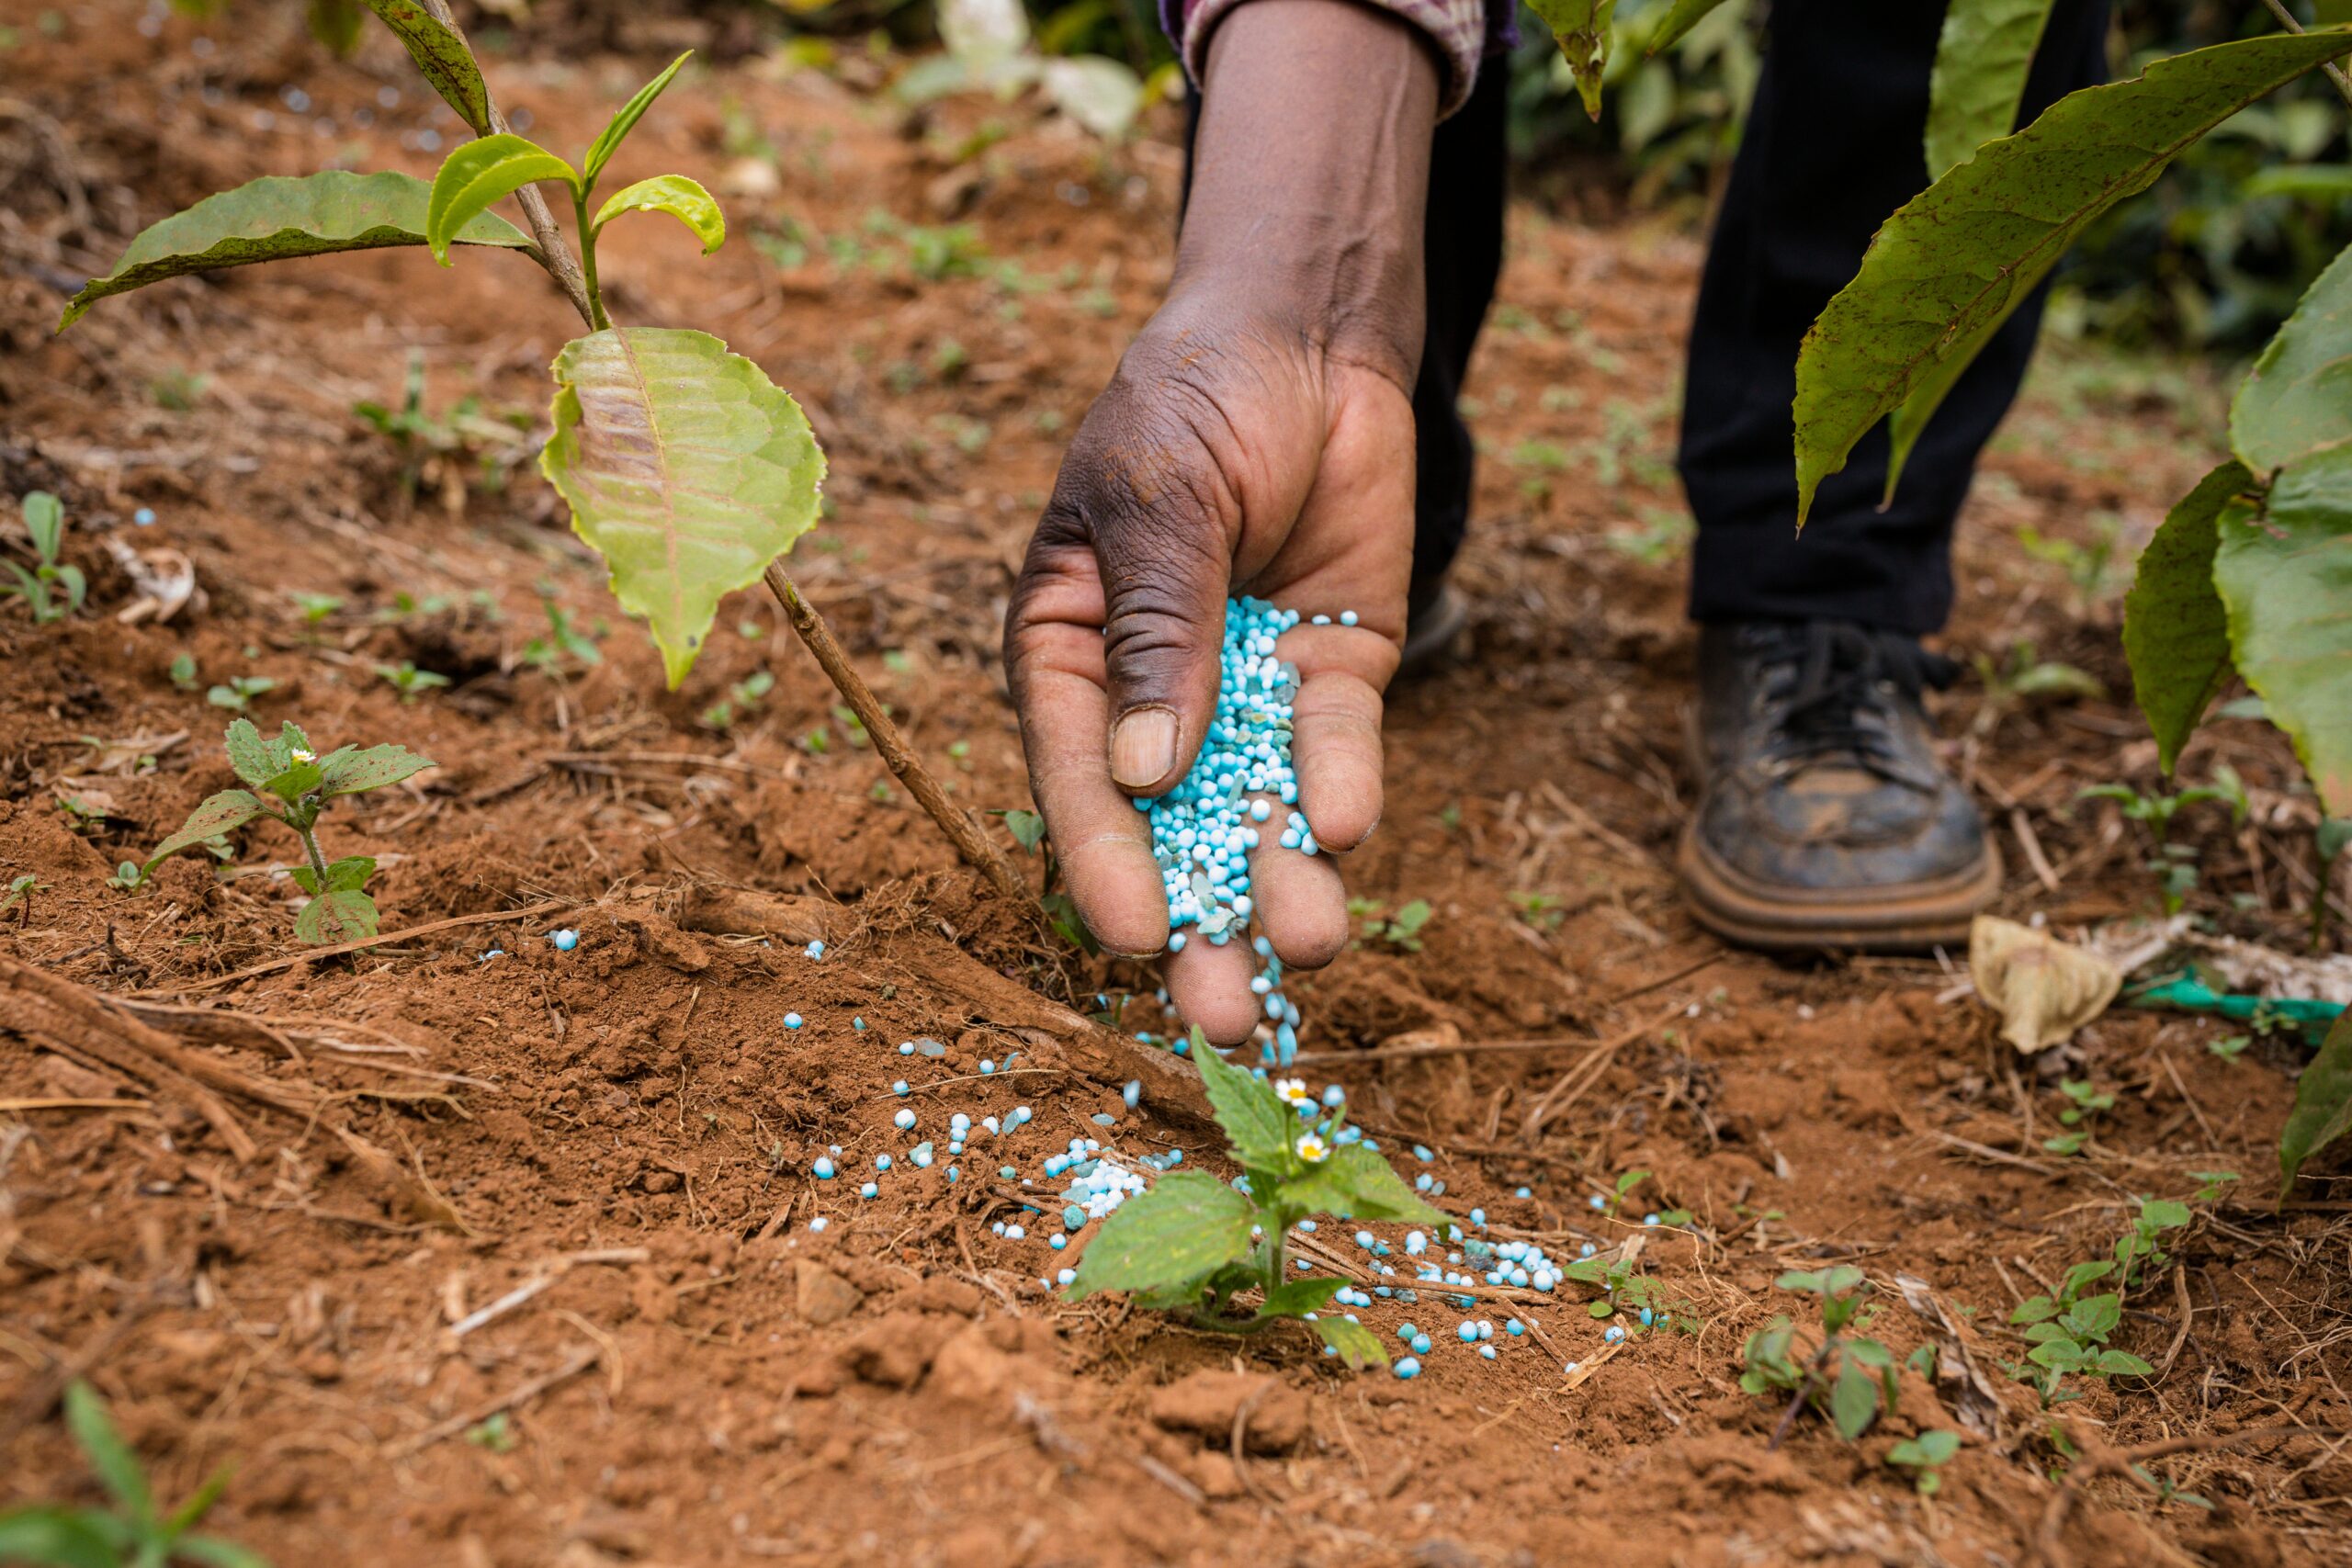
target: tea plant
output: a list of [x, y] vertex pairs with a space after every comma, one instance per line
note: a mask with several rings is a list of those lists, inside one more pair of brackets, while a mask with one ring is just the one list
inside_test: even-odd
[[1959, 1433], [1946, 1429], [1932, 1429], [1896, 1443], [1886, 1455], [1888, 1464], [1913, 1472], [1915, 1491], [1923, 1498], [1934, 1496], [1941, 1488], [1940, 1468], [1957, 1455], [1962, 1441]]
[[1778, 1289], [1818, 1297], [1821, 1320], [1817, 1345], [1808, 1353], [1799, 1340], [1800, 1328], [1788, 1315], [1779, 1315], [1746, 1340], [1740, 1387], [1753, 1396], [1783, 1390], [1791, 1395], [1770, 1443], [1776, 1448], [1799, 1410], [1808, 1405], [1827, 1415], [1838, 1431], [1849, 1441], [1860, 1438], [1883, 1410], [1892, 1411], [1897, 1403], [1899, 1369], [1892, 1352], [1880, 1340], [1847, 1332], [1871, 1291], [1861, 1270], [1847, 1264], [1818, 1271], [1787, 1271], [1774, 1281]]
[[[724, 214], [705, 186], [685, 175], [655, 174], [595, 199], [609, 164], [689, 58], [683, 54], [625, 103], [575, 162], [511, 131], [446, 0], [363, 0], [366, 7], [395, 33], [424, 77], [476, 136], [453, 149], [430, 184], [397, 171], [267, 176], [214, 196], [141, 231], [107, 275], [89, 281], [65, 306], [62, 332], [104, 299], [173, 277], [262, 262], [392, 246], [424, 246], [446, 266], [456, 246], [520, 254], [548, 274], [589, 329], [556, 355], [553, 427], [538, 465], [570, 508], [575, 532], [604, 558], [619, 604], [647, 624], [673, 690], [693, 667], [726, 594], [763, 580], [892, 771], [962, 855], [1003, 896], [1034, 908], [1034, 895], [969, 816], [956, 806], [914, 756], [824, 622], [781, 570], [780, 559], [817, 521], [825, 460], [804, 412], [755, 365], [705, 332], [615, 323], [599, 282], [597, 239], [612, 222], [645, 211], [681, 221], [709, 254], [726, 239]], [[572, 212], [573, 238], [568, 242], [539, 187], [553, 186]], [[490, 211], [509, 197], [520, 205], [528, 233]]]
[[105, 1508], [36, 1503], [0, 1511], [0, 1562], [52, 1568], [166, 1568], [176, 1561], [216, 1568], [269, 1568], [261, 1555], [220, 1538], [191, 1533], [216, 1504], [230, 1477], [226, 1470], [219, 1472], [169, 1514], [161, 1513], [140, 1461], [108, 1416], [102, 1401], [87, 1383], [77, 1380], [67, 1386], [62, 1400], [67, 1427], [113, 1505]]
[[50, 492], [36, 491], [23, 496], [19, 512], [34, 549], [37, 563], [30, 571], [14, 560], [0, 561], [7, 569], [8, 580], [0, 582], [0, 593], [15, 594], [25, 602], [36, 625], [48, 625], [63, 619], [81, 609], [86, 595], [86, 581], [79, 569], [60, 559], [64, 525], [62, 503]]
[[204, 800], [179, 829], [156, 848], [141, 869], [143, 877], [166, 857], [263, 818], [290, 828], [301, 842], [307, 863], [288, 873], [310, 899], [297, 916], [294, 930], [299, 940], [322, 944], [368, 939], [378, 934], [379, 910], [364, 890], [378, 863], [369, 856], [349, 856], [329, 863], [316, 838], [316, 822], [331, 799], [395, 784], [436, 763], [397, 745], [344, 747], [321, 757], [301, 729], [287, 722], [277, 739], [266, 739], [247, 720], [238, 719], [225, 732], [226, 751], [232, 769], [253, 790], [225, 790]]
[[[1350, 1317], [1318, 1312], [1346, 1282], [1335, 1277], [1292, 1274], [1284, 1242], [1293, 1226], [1311, 1216], [1444, 1225], [1446, 1216], [1421, 1201], [1345, 1120], [1344, 1106], [1328, 1109], [1297, 1079], [1268, 1081], [1224, 1060], [1195, 1028], [1188, 1053], [1199, 1066], [1211, 1107], [1244, 1176], [1229, 1185], [1197, 1170], [1173, 1170], [1113, 1212], [1084, 1253], [1069, 1289], [1073, 1301], [1108, 1289], [1130, 1292], [1138, 1305], [1184, 1313], [1195, 1327], [1249, 1334], [1287, 1318], [1308, 1318], [1318, 1336], [1353, 1369], [1388, 1360], [1378, 1337]], [[1237, 1307], [1236, 1299], [1254, 1291], [1261, 1296], [1255, 1308]]]

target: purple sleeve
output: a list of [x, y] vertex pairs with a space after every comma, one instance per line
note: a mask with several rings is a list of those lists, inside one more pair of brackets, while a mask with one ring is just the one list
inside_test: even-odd
[[[1509, 48], [1516, 40], [1515, 19], [1516, 0], [1363, 0], [1404, 20], [1426, 33], [1446, 66], [1439, 109], [1441, 118], [1459, 108], [1473, 89], [1483, 59]], [[1198, 85], [1205, 63], [1207, 45], [1217, 23], [1234, 7], [1249, 0], [1159, 0], [1160, 20], [1192, 81]]]

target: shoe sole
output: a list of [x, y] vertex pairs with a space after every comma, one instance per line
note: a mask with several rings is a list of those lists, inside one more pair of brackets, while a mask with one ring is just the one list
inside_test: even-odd
[[1799, 890], [1757, 883], [1728, 865], [1700, 839], [1693, 822], [1685, 826], [1677, 857], [1678, 877], [1693, 913], [1702, 926], [1729, 942], [1768, 952], [1915, 953], [1965, 944], [1973, 918], [1994, 900], [2004, 876], [1998, 849], [1988, 838], [1980, 862], [1947, 878], [1869, 890]]
[[1444, 660], [1468, 621], [1467, 604], [1448, 584], [1442, 587], [1423, 615], [1408, 624], [1402, 647], [1396, 680], [1409, 680], [1430, 673]]

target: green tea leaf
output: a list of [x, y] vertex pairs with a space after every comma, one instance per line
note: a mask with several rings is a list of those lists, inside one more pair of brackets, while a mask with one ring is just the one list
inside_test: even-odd
[[1380, 1338], [1360, 1323], [1341, 1315], [1325, 1314], [1314, 1319], [1312, 1325], [1326, 1344], [1335, 1349], [1351, 1371], [1360, 1371], [1368, 1365], [1386, 1366], [1390, 1359]]
[[2233, 448], [2250, 468], [2266, 474], [2321, 446], [2352, 438], [2352, 248], [2340, 254], [2311, 286], [2288, 321], [2264, 348], [2233, 401], [2230, 423]]
[[318, 945], [366, 940], [378, 935], [379, 912], [371, 898], [354, 889], [335, 889], [332, 886], [309, 902], [297, 917], [293, 929], [297, 939]]
[[638, 122], [670, 84], [694, 51], [689, 51], [678, 56], [667, 68], [642, 87], [627, 102], [593, 142], [584, 161], [582, 173], [586, 181], [592, 184]]
[[378, 863], [374, 858], [366, 856], [351, 856], [335, 861], [328, 866], [323, 891], [332, 892], [359, 891], [374, 873]]
[[266, 781], [263, 786], [266, 791], [290, 806], [318, 787], [323, 775], [316, 761], [297, 761], [281, 773]]
[[555, 360], [554, 431], [541, 455], [541, 468], [571, 505], [575, 531], [605, 558], [622, 607], [649, 620], [673, 690], [690, 670], [726, 593], [750, 584], [815, 523], [825, 463], [804, 413], [750, 360], [729, 353], [718, 338], [689, 330], [631, 328], [599, 332], [569, 343]]
[[488, 92], [476, 62], [463, 39], [434, 17], [417, 0], [365, 0], [368, 6], [399, 38], [421, 73], [479, 137], [491, 131]]
[[578, 189], [582, 180], [567, 162], [521, 136], [502, 132], [459, 145], [446, 158], [430, 188], [424, 236], [437, 261], [449, 266], [449, 246], [458, 232], [496, 202], [524, 186], [554, 179]]
[[1676, 0], [1672, 8], [1650, 38], [1646, 53], [1653, 57], [1677, 42], [1688, 34], [1708, 15], [1723, 4], [1724, 0]]
[[218, 793], [202, 802], [179, 829], [153, 852], [142, 866], [142, 874], [150, 874], [162, 860], [175, 852], [241, 826], [259, 817], [272, 815], [267, 806], [257, 796], [242, 789]]
[[1007, 809], [1002, 814], [1006, 827], [1020, 846], [1025, 851], [1035, 852], [1046, 838], [1046, 823], [1041, 814], [1024, 809]]
[[395, 743], [341, 752], [322, 760], [322, 784], [320, 794], [325, 798], [373, 790], [399, 783], [422, 771], [437, 766], [433, 760], [410, 751]]
[[684, 175], [667, 175], [642, 180], [613, 194], [601, 207], [591, 227], [599, 231], [609, 220], [626, 211], [654, 210], [667, 212], [682, 220], [702, 242], [705, 255], [716, 251], [723, 243], [726, 231], [723, 214], [714, 197], [697, 182]]
[[1837, 1429], [1849, 1441], [1858, 1439], [1874, 1421], [1879, 1410], [1879, 1382], [1858, 1365], [1844, 1364], [1834, 1382], [1830, 1397], [1830, 1412]]
[[20, 515], [38, 556], [45, 562], [54, 560], [60, 550], [63, 527], [62, 503], [54, 494], [34, 490], [27, 493], [20, 502]]
[[1235, 1157], [1246, 1168], [1288, 1174], [1299, 1166], [1294, 1144], [1302, 1127], [1298, 1117], [1268, 1083], [1227, 1060], [1194, 1030], [1189, 1056], [1197, 1064], [1211, 1107], [1231, 1145]]
[[1283, 1201], [1342, 1219], [1407, 1222], [1432, 1225], [1447, 1224], [1445, 1215], [1418, 1197], [1380, 1155], [1356, 1143], [1336, 1147], [1323, 1162], [1304, 1168], [1304, 1173], [1283, 1184]]
[[40, 1565], [44, 1568], [119, 1568], [130, 1543], [129, 1534], [111, 1517], [94, 1509], [81, 1509], [61, 1505], [34, 1505], [0, 1513], [0, 1562]]
[[2055, 1317], [2060, 1310], [2049, 1296], [2038, 1295], [2021, 1302], [2009, 1314], [2008, 1322], [2013, 1325], [2038, 1324]]
[[2218, 466], [2170, 511], [2140, 558], [2132, 586], [2126, 596], [2122, 638], [2138, 703], [2156, 738], [2161, 765], [2167, 775], [2232, 667], [2226, 611], [2214, 586], [2213, 570], [2222, 510], [2252, 485], [2252, 475], [2234, 459]]
[[[425, 243], [430, 186], [413, 176], [391, 171], [369, 175], [331, 171], [302, 176], [266, 176], [204, 199], [140, 232], [106, 276], [91, 280], [68, 302], [57, 330], [70, 328], [96, 300], [171, 277], [268, 261], [334, 253]], [[527, 249], [530, 240], [503, 219], [482, 213], [451, 231], [453, 243]]]
[[1587, 112], [1596, 122], [1600, 118], [1602, 85], [1615, 0], [1528, 0], [1531, 7], [1552, 33], [1569, 67]]
[[1283, 1316], [1299, 1316], [1308, 1312], [1317, 1311], [1345, 1281], [1336, 1277], [1314, 1276], [1289, 1280], [1267, 1292], [1257, 1314], [1261, 1319]]
[[153, 1503], [143, 1468], [111, 1420], [101, 1398], [87, 1383], [78, 1379], [69, 1383], [62, 1397], [66, 1424], [101, 1483], [137, 1527], [152, 1527], [155, 1520]]
[[1970, 158], [1982, 144], [2009, 135], [2014, 130], [2029, 71], [2052, 6], [2052, 0], [1951, 0], [1944, 17], [1932, 74], [1925, 142], [1928, 169], [1932, 179]]
[[2352, 440], [2297, 458], [2278, 470], [2261, 517], [2232, 512], [2222, 517], [2214, 578], [2225, 607], [2238, 671], [2266, 703], [2270, 719], [2290, 735], [2327, 816], [2352, 815]]
[[2175, 1200], [2150, 1200], [2143, 1202], [2137, 1223], [2143, 1227], [2151, 1230], [2173, 1229], [2188, 1224], [2194, 1215], [2186, 1204]]
[[2121, 1323], [2121, 1300], [2118, 1293], [2104, 1293], [2079, 1301], [2066, 1314], [2063, 1320], [2071, 1337], [2086, 1344], [2103, 1341]]
[[2120, 1375], [2153, 1376], [2154, 1369], [2149, 1363], [2138, 1357], [2118, 1349], [2103, 1349], [2089, 1365], [2089, 1369], [2102, 1375]]
[[2281, 1204], [2291, 1190], [2301, 1166], [2312, 1156], [2352, 1130], [2352, 1010], [2340, 1015], [2320, 1049], [2298, 1079], [2295, 1103], [2281, 1132], [2278, 1147], [2281, 1179], [2278, 1195]]
[[1177, 1171], [1161, 1177], [1150, 1190], [1127, 1200], [1105, 1220], [1080, 1262], [1069, 1293], [1074, 1301], [1102, 1291], [1166, 1292], [1204, 1280], [1218, 1268], [1248, 1254], [1257, 1210], [1248, 1198], [1203, 1171]]
[[2155, 61], [2141, 77], [2070, 94], [2022, 131], [1979, 150], [1883, 224], [1854, 278], [1833, 299], [1805, 336], [1800, 354], [1794, 409], [1800, 523], [1822, 480], [1842, 468], [1854, 446], [1886, 414], [1910, 405], [1894, 434], [1895, 468], [1951, 383], [2087, 224], [2121, 200], [2146, 188], [2175, 155], [2236, 111], [2324, 61], [2352, 51], [2352, 35], [2335, 29], [2246, 39]]

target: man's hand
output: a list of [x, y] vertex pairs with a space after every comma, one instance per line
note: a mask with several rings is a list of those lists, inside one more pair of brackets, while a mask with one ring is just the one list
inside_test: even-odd
[[[1421, 211], [1438, 80], [1430, 51], [1404, 23], [1346, 0], [1250, 0], [1222, 23], [1212, 42], [1192, 199], [1170, 299], [1130, 348], [1074, 439], [1028, 553], [1009, 615], [1005, 650], [1035, 794], [1080, 913], [1105, 945], [1130, 955], [1160, 952], [1169, 934], [1162, 882], [1135, 796], [1164, 794], [1189, 769], [1216, 709], [1226, 598], [1246, 592], [1308, 615], [1356, 611], [1356, 627], [1298, 626], [1277, 650], [1301, 671], [1293, 747], [1301, 803], [1321, 848], [1351, 850], [1377, 823], [1381, 803], [1380, 704], [1403, 634], [1413, 531], [1413, 423], [1408, 398], [1421, 344]], [[1257, 919], [1285, 964], [1319, 967], [1344, 947], [1349, 933], [1340, 877], [1330, 860], [1280, 850], [1270, 832], [1251, 862]], [[1193, 942], [1168, 961], [1168, 982], [1181, 1013], [1222, 1044], [1245, 1039], [1260, 1017], [1248, 944]]]

